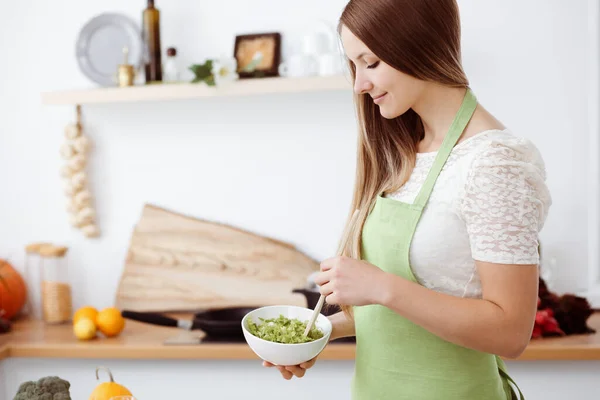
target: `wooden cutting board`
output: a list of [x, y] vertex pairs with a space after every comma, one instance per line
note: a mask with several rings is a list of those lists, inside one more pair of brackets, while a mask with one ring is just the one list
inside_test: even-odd
[[139, 221], [134, 229], [116, 296], [116, 306], [121, 309], [162, 312], [173, 311], [186, 311], [233, 306], [255, 306], [285, 304], [307, 306], [304, 295], [292, 293], [292, 289], [305, 287], [309, 275], [319, 269], [319, 263], [299, 251], [289, 244], [223, 224], [189, 217], [151, 205], [145, 205]]

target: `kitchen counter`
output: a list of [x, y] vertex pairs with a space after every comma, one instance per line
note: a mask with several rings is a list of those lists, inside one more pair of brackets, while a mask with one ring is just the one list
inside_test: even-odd
[[[177, 359], [181, 360], [200, 359], [249, 360], [258, 359], [245, 342], [233, 343], [210, 343], [165, 345], [166, 340], [184, 333], [181, 329], [155, 326], [127, 320], [125, 330], [116, 338], [99, 337], [90, 341], [78, 341], [73, 334], [71, 324], [48, 326], [39, 321], [24, 320], [15, 322], [11, 333], [0, 335], [0, 360], [11, 357], [113, 359]], [[600, 312], [593, 315], [589, 321], [589, 326], [599, 331], [592, 335], [576, 335], [560, 338], [548, 338], [532, 340], [529, 346], [518, 360], [600, 360]], [[319, 358], [326, 360], [350, 360], [354, 358], [355, 345], [351, 343], [333, 343], [325, 348]]]
[[[205, 335], [200, 331], [187, 332], [177, 328], [163, 327], [127, 320], [125, 330], [116, 338], [106, 338], [99, 334], [97, 338], [89, 341], [78, 341], [74, 335], [71, 324], [47, 325], [37, 320], [23, 320], [14, 322], [12, 332], [0, 336], [0, 360], [10, 357], [113, 359], [205, 359], [254, 360], [258, 358], [243, 340], [235, 342], [200, 342], [196, 344], [165, 344], [165, 341], [182, 335], [194, 335], [201, 338]], [[345, 360], [354, 358], [354, 343], [336, 343], [326, 347], [321, 354], [321, 359]]]

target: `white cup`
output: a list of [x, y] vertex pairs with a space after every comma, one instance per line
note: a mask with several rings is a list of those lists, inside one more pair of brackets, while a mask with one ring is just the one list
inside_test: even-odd
[[316, 75], [318, 72], [318, 64], [314, 58], [314, 57], [306, 55], [293, 55], [289, 60], [284, 62], [279, 65], [278, 70], [280, 75], [286, 77], [303, 77]]
[[319, 76], [328, 76], [341, 74], [343, 71], [343, 63], [341, 55], [334, 53], [329, 53], [323, 55], [319, 57], [318, 61], [319, 65]]

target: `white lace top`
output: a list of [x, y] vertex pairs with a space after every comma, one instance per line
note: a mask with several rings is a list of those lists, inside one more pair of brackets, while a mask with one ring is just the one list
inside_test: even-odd
[[[410, 260], [414, 274], [423, 285], [431, 289], [461, 297], [481, 298], [481, 283], [476, 269], [474, 260], [503, 264], [535, 264], [539, 263], [538, 250], [538, 234], [544, 224], [551, 202], [551, 197], [545, 183], [545, 166], [539, 151], [529, 140], [515, 136], [507, 130], [489, 130], [471, 137], [457, 144], [441, 172], [419, 223], [412, 242]], [[437, 153], [418, 153], [415, 168], [408, 182], [398, 191], [387, 196], [406, 203], [413, 203], [432, 165]]]

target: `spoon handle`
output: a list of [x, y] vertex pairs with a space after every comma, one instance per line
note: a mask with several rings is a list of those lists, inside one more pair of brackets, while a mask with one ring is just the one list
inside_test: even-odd
[[316, 306], [315, 307], [310, 320], [304, 332], [304, 336], [306, 337], [312, 328], [313, 325], [317, 317], [320, 313], [321, 310], [324, 303], [325, 297], [324, 295], [321, 295]]
[[[308, 323], [304, 332], [304, 336], [306, 337], [312, 328], [315, 321], [320, 313], [323, 306], [325, 300], [325, 296], [321, 295], [317, 304], [314, 309], [311, 317]], [[359, 213], [358, 209], [354, 211], [354, 212], [348, 225], [346, 226], [345, 231], [343, 236], [344, 240], [343, 245], [339, 248], [338, 252], [338, 256], [341, 256], [349, 240], [349, 233], [352, 228], [355, 224]]]

